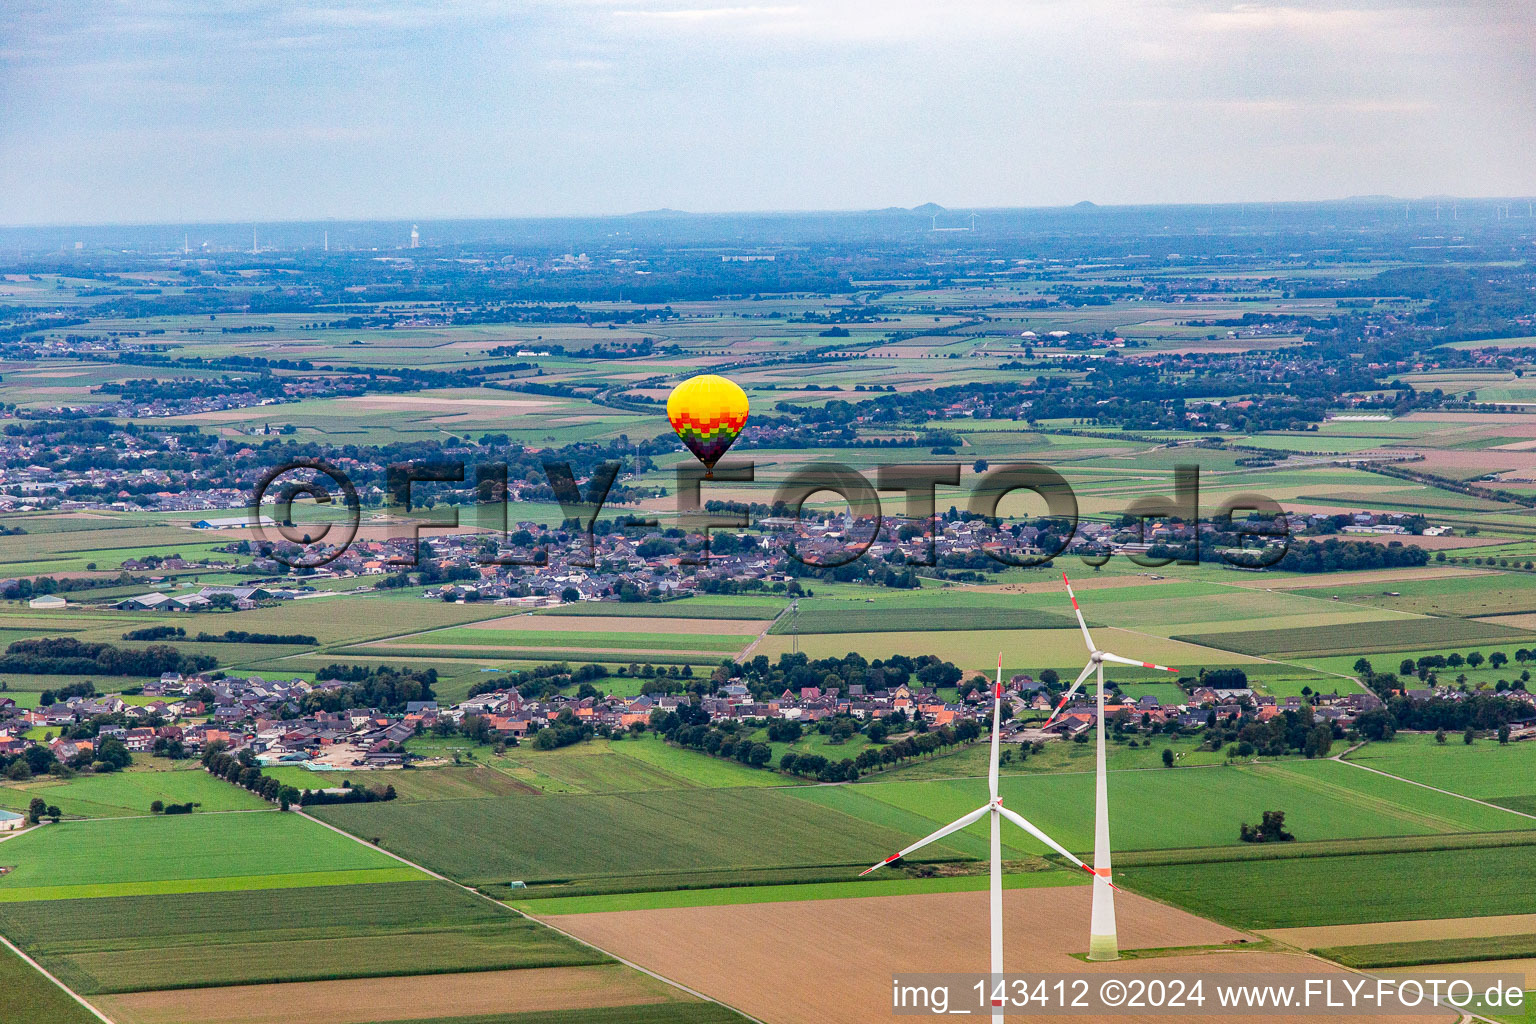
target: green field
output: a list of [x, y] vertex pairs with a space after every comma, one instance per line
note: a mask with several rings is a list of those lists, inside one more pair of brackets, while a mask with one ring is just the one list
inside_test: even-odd
[[[476, 772], [476, 791], [454, 792], [453, 796], [485, 796], [537, 791], [554, 794], [613, 793], [671, 789], [786, 786], [799, 784], [800, 780], [668, 744], [655, 734], [647, 733], [619, 739], [595, 739], [551, 751], [540, 751], [527, 744], [509, 748], [499, 756], [490, 745], [478, 745], [461, 737], [442, 739], [428, 736], [411, 739], [406, 746], [415, 754], [430, 757], [460, 757], [482, 762], [484, 767], [419, 770], [405, 773], [391, 772], [387, 777], [360, 775], [353, 778], [354, 784], [374, 784], [386, 778], [391, 784], [404, 777], [401, 799], [444, 799], [420, 794], [429, 791], [427, 779], [439, 772]], [[281, 768], [276, 771], [286, 781], [305, 782], [313, 789], [325, 775], [297, 768]], [[328, 784], [339, 786], [342, 775]]]
[[280, 765], [263, 768], [263, 773], [302, 790], [341, 787], [347, 781], [356, 787], [393, 786], [400, 801], [431, 801], [507, 795], [520, 790], [518, 782], [485, 766], [449, 766], [434, 768], [380, 771], [338, 772], [317, 772], [295, 766]]
[[804, 634], [888, 632], [932, 630], [1021, 629], [1070, 629], [1076, 621], [1069, 616], [1036, 609], [1011, 609], [992, 603], [981, 604], [950, 598], [942, 601], [929, 600], [926, 607], [907, 607], [895, 608], [876, 604], [867, 607], [821, 605], [808, 609], [803, 604], [796, 619], [785, 616], [775, 622], [770, 633], [785, 634], [795, 631]]
[[1536, 913], [1536, 892], [1527, 882], [1536, 867], [1536, 846], [1528, 846], [1368, 854], [1351, 856], [1133, 867], [1117, 871], [1117, 883], [1217, 920], [1249, 929]]
[[[1258, 821], [1263, 810], [1285, 810], [1287, 828], [1301, 840], [1315, 840], [1524, 829], [1531, 823], [1527, 818], [1330, 761], [1287, 760], [1234, 766], [1112, 771], [1108, 782], [1116, 850], [1222, 846], [1239, 843], [1239, 824]], [[984, 778], [926, 781], [897, 781], [785, 791], [791, 796], [831, 806], [872, 821], [898, 827], [887, 815], [892, 809], [920, 818], [905, 829], [914, 839], [986, 802]], [[1007, 803], [1070, 849], [1084, 851], [1092, 847], [1092, 772], [1015, 774], [1004, 778], [1001, 789]], [[1004, 831], [1004, 844], [1017, 852], [1039, 854], [1046, 849], [1019, 830]], [[962, 849], [974, 835], [976, 844], [969, 852], [982, 856], [981, 825], [945, 840]]]
[[100, 1020], [10, 950], [0, 946], [0, 1019], [19, 1024], [100, 1024]]
[[789, 597], [737, 597], [707, 600], [691, 599], [652, 603], [583, 602], [563, 606], [538, 613], [544, 615], [558, 615], [699, 619], [759, 620], [773, 619], [788, 603]]
[[[167, 803], [198, 802], [203, 811], [261, 810], [272, 808], [271, 804], [250, 792], [219, 779], [196, 767], [187, 767], [176, 770], [133, 770], [100, 775], [85, 775], [63, 781], [36, 780], [26, 783], [0, 784], [0, 807], [24, 812], [31, 799], [40, 797], [70, 817], [113, 817], [150, 814], [150, 804], [157, 800]], [[156, 761], [157, 769], [167, 762]]]
[[341, 883], [420, 877], [413, 869], [298, 815], [268, 812], [127, 818], [43, 826], [4, 843], [4, 861], [15, 868], [0, 880], [0, 902], [134, 894], [157, 894], [246, 888], [251, 889], [326, 884], [328, 874]]
[[1536, 793], [1536, 743], [1527, 742], [1504, 744], [1485, 739], [1468, 746], [1459, 734], [1448, 737], [1446, 744], [1437, 744], [1432, 736], [1398, 733], [1390, 742], [1369, 744], [1349, 755], [1350, 761], [1429, 785], [1529, 812]]
[[[675, 633], [647, 633], [598, 631], [508, 630], [473, 628], [449, 628], [411, 637], [413, 643], [435, 643], [476, 648], [485, 647], [525, 647], [570, 648], [578, 650], [657, 650], [714, 652], [728, 654], [741, 650], [749, 641], [750, 637], [735, 635], [700, 635], [683, 631]], [[580, 653], [567, 656], [580, 658]]]
[[1372, 622], [1367, 629], [1357, 624], [1317, 625], [1307, 629], [1269, 629], [1183, 635], [1175, 638], [1190, 643], [1259, 656], [1290, 656], [1355, 655], [1407, 651], [1423, 648], [1491, 641], [1522, 642], [1536, 641], [1536, 634], [1497, 623], [1467, 619], [1426, 617], [1417, 619], [1400, 619]]
[[1524, 934], [1372, 944], [1314, 949], [1313, 952], [1349, 967], [1360, 969], [1373, 969], [1435, 964], [1531, 958], [1536, 957], [1536, 935]]
[[[911, 841], [900, 833], [834, 810], [793, 800], [800, 787], [779, 789], [672, 790], [614, 796], [603, 795], [512, 797], [427, 804], [334, 805], [316, 810], [317, 816], [357, 835], [380, 838], [384, 847], [472, 885], [517, 880], [552, 883], [576, 879], [638, 879], [635, 888], [673, 888], [693, 873], [714, 870], [774, 869], [831, 865], [866, 865]], [[922, 851], [929, 860], [955, 859], [961, 855], [942, 843]]]
[[603, 955], [444, 881], [305, 888], [272, 891], [114, 898], [9, 904], [0, 909], [0, 930], [78, 992], [93, 994], [260, 983], [574, 965], [607, 962]]

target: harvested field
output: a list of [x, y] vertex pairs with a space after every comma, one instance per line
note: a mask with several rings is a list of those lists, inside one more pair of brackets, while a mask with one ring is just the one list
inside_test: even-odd
[[708, 635], [755, 635], [762, 630], [762, 620], [742, 619], [681, 619], [676, 617], [545, 615], [541, 616], [515, 615], [472, 623], [469, 628], [484, 630], [514, 630], [532, 632], [597, 632]]
[[514, 1009], [529, 1011], [653, 1004], [687, 1000], [683, 994], [640, 973], [617, 965], [518, 970], [441, 976], [425, 982], [419, 977], [297, 983], [153, 992], [99, 998], [100, 1007], [119, 1024], [184, 1024], [191, 1019], [203, 1024], [378, 1024], [456, 1015], [485, 1015]]
[[[774, 1024], [883, 1023], [890, 1021], [890, 977], [894, 971], [976, 972], [985, 966], [987, 939], [985, 892], [570, 915], [558, 919], [560, 928]], [[1068, 955], [1086, 950], [1090, 889], [1074, 888], [1005, 891], [1005, 967], [1072, 974], [1116, 973], [1295, 972], [1304, 963], [1286, 954], [1204, 950], [1124, 964], [1087, 964]], [[1202, 947], [1237, 941], [1243, 934], [1125, 892], [1116, 899], [1123, 948]], [[1165, 1024], [1187, 1018], [1159, 1015], [1116, 1018]], [[1450, 1022], [1452, 1014], [1414, 1018]], [[1010, 1015], [1016, 1021], [1036, 1018]], [[1376, 1022], [1398, 1018], [1369, 1017]]]
[[1330, 947], [1456, 939], [1536, 933], [1536, 914], [1479, 917], [1337, 925], [1266, 930], [1261, 934], [1301, 948]]

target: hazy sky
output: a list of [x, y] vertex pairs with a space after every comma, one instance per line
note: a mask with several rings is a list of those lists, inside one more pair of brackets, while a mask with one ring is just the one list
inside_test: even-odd
[[1529, 0], [1292, 0], [1288, 3], [1188, 0], [547, 0], [428, 2], [420, 0], [6, 0], [0, 31], [0, 224], [613, 213], [668, 207], [698, 211], [882, 207], [935, 201], [952, 207], [1331, 198], [1360, 194], [1528, 195], [1536, 192], [1536, 3]]

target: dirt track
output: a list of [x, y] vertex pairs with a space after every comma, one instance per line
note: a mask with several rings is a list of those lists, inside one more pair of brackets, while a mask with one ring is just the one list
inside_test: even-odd
[[[893, 972], [981, 972], [987, 963], [986, 894], [981, 892], [571, 915], [559, 917], [557, 924], [570, 933], [773, 1024], [890, 1024]], [[1219, 950], [1109, 964], [1087, 964], [1068, 955], [1086, 950], [1090, 888], [1013, 890], [1005, 893], [1005, 966], [1011, 970], [1074, 974], [1231, 973], [1338, 973], [1318, 961], [1290, 954]], [[1239, 932], [1126, 892], [1116, 897], [1122, 948], [1151, 948], [1221, 944], [1243, 937]], [[1220, 1017], [1144, 1016], [1129, 1014], [1112, 1018], [1117, 1022], [1209, 1024]], [[1450, 1022], [1454, 1014], [1413, 1017], [1328, 1017], [1333, 1024], [1412, 1020]], [[1010, 1014], [1010, 1019], [1055, 1021], [1061, 1018]], [[1266, 1015], [1271, 1024], [1287, 1018]]]

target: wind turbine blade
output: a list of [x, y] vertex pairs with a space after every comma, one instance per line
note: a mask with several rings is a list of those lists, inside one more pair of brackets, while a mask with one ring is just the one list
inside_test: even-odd
[[1002, 815], [1046, 845], [1069, 860], [1073, 864], [1091, 874], [1095, 874], [1094, 869], [1059, 844], [1023, 817], [1010, 809], [1000, 806], [999, 809]]
[[991, 808], [988, 804], [947, 825], [919, 841], [894, 854], [859, 874], [862, 877], [885, 865], [893, 862], [933, 842], [943, 838], [978, 821]]
[[1090, 662], [1083, 670], [1068, 690], [1060, 700], [1058, 704], [1041, 728], [1047, 728], [1095, 668], [1095, 663]]
[[1101, 652], [1102, 658], [1107, 661], [1127, 666], [1158, 670], [1173, 673], [1177, 673], [1178, 669], [1151, 663], [1129, 659], [1105, 652]]
[[998, 795], [1000, 725], [1000, 708], [1002, 692], [1001, 668], [1002, 670], [1002, 654], [999, 652], [997, 674], [994, 691], [994, 710], [991, 743], [991, 754], [989, 764], [989, 790], [990, 800], [995, 801]]
[[1067, 589], [1071, 603], [1088, 650], [1092, 654], [1096, 649], [1079, 607], [1067, 575], [1063, 572], [1062, 577]]

